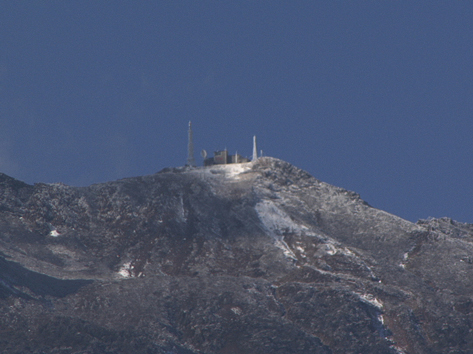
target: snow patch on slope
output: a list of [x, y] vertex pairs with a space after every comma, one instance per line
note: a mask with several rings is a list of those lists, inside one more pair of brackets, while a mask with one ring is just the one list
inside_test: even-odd
[[309, 230], [306, 226], [297, 224], [282, 210], [275, 205], [272, 201], [264, 200], [255, 205], [255, 209], [257, 212], [260, 219], [265, 227], [270, 233], [275, 234], [281, 234], [282, 231], [296, 233], [300, 234]]
[[57, 237], [61, 235], [57, 230], [57, 228], [50, 224], [48, 224], [48, 225], [50, 229], [49, 236], [53, 237]]
[[237, 164], [231, 164], [225, 165], [223, 166], [225, 171], [225, 177], [230, 178], [237, 178], [241, 177], [239, 175], [251, 169], [251, 163], [241, 163]]
[[308, 230], [307, 227], [296, 224], [289, 216], [272, 202], [268, 200], [264, 200], [256, 204], [255, 208], [262, 223], [271, 236], [275, 237], [275, 245], [282, 250], [286, 257], [297, 260], [296, 256], [287, 244], [283, 239], [282, 232], [293, 232], [300, 233], [304, 230]]
[[[288, 258], [297, 259], [295, 255], [288, 245], [284, 241], [284, 233], [291, 233], [299, 235], [305, 234], [304, 235], [312, 237], [316, 237], [323, 241], [325, 245], [319, 247], [320, 257], [324, 254], [328, 255], [343, 254], [347, 256], [355, 256], [350, 250], [345, 247], [341, 247], [337, 242], [329, 238], [321, 236], [313, 232], [306, 226], [295, 221], [272, 201], [270, 200], [263, 200], [256, 204], [255, 208], [260, 220], [270, 235], [274, 237], [276, 241], [275, 244], [278, 248], [282, 249], [284, 253]], [[305, 255], [305, 251], [299, 244], [296, 249]]]
[[189, 172], [202, 175], [203, 178], [205, 175], [212, 176], [221, 176], [227, 179], [233, 179], [237, 180], [241, 178], [241, 175], [251, 170], [252, 168], [252, 161], [247, 163], [235, 163], [223, 165], [214, 165], [205, 167], [201, 167], [190, 169]]
[[381, 301], [377, 299], [374, 295], [370, 294], [358, 294], [358, 295], [362, 301], [371, 305], [379, 309], [380, 311], [383, 307], [383, 305]]
[[60, 234], [57, 230], [51, 230], [49, 234], [49, 236], [53, 237], [57, 237], [61, 235]]
[[133, 268], [134, 268], [131, 264], [131, 262], [125, 262], [121, 267], [118, 272], [119, 275], [124, 278], [128, 278], [133, 277]]

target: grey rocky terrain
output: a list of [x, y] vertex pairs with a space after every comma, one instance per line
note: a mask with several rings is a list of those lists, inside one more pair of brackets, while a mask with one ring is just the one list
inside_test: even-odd
[[473, 225], [459, 223], [446, 218], [422, 220], [415, 224], [370, 206], [355, 193], [324, 183], [286, 162], [266, 156], [250, 163], [208, 167], [166, 169], [156, 174], [83, 187], [70, 187], [63, 184], [27, 184], [0, 174], [0, 353], [165, 353], [183, 354], [212, 353], [473, 353]]

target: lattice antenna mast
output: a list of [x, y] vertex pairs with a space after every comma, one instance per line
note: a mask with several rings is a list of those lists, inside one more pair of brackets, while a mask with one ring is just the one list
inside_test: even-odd
[[193, 137], [191, 121], [189, 121], [188, 134], [188, 149], [187, 166], [195, 167], [196, 165], [195, 159], [194, 158], [194, 154]]
[[253, 152], [252, 161], [256, 161], [258, 157], [257, 154], [257, 149], [256, 136], [254, 136], [253, 139]]

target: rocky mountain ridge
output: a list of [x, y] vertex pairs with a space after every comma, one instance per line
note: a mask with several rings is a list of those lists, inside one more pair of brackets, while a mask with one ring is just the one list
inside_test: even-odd
[[0, 351], [7, 353], [378, 353], [471, 353], [473, 309], [471, 273], [473, 269], [473, 225], [459, 223], [449, 219], [422, 220], [415, 224], [370, 206], [355, 193], [324, 183], [286, 162], [266, 156], [250, 163], [200, 168], [170, 168], [155, 174], [78, 188], [59, 184], [27, 184], [0, 174], [0, 333]]

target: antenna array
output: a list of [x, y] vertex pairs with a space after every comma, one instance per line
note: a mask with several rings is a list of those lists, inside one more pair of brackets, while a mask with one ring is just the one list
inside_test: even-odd
[[195, 167], [196, 165], [196, 163], [194, 157], [193, 135], [192, 130], [191, 121], [189, 121], [188, 138], [188, 149], [187, 166]]

